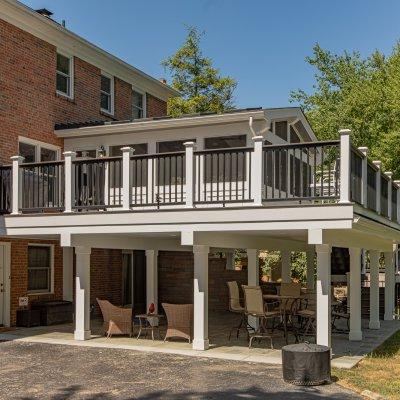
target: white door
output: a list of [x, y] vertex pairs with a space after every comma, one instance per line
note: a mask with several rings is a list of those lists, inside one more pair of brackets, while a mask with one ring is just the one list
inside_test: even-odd
[[0, 326], [4, 325], [5, 307], [5, 254], [5, 246], [4, 246], [0, 244]]
[[0, 243], [0, 326], [9, 326], [10, 322], [10, 243]]

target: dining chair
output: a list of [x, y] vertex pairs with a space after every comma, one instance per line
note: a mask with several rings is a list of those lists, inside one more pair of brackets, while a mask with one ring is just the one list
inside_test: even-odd
[[227, 282], [229, 297], [229, 311], [236, 314], [240, 314], [240, 321], [239, 325], [232, 327], [229, 333], [228, 340], [232, 339], [231, 338], [232, 331], [236, 331], [236, 337], [238, 340], [241, 329], [245, 331], [249, 338], [249, 333], [247, 328], [247, 324], [245, 312], [245, 308], [241, 305], [240, 301], [239, 286], [236, 280]]

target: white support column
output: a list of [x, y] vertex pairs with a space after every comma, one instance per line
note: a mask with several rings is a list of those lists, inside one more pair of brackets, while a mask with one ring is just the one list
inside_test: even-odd
[[207, 246], [193, 245], [194, 261], [194, 328], [193, 349], [198, 350], [206, 350], [209, 348], [208, 329], [208, 259], [209, 247]]
[[[247, 269], [248, 267], [248, 286], [259, 286], [259, 250], [255, 249], [247, 249], [248, 264]], [[259, 322], [258, 318], [253, 317], [249, 315], [248, 320], [249, 325], [256, 329], [258, 328]]]
[[76, 154], [74, 151], [67, 151], [63, 153], [64, 157], [64, 173], [65, 177], [64, 182], [65, 186], [64, 195], [65, 196], [64, 203], [64, 212], [70, 213], [72, 210], [74, 195], [74, 187], [75, 189], [74, 180], [74, 176], [72, 168], [72, 162], [75, 160]]
[[400, 180], [394, 180], [394, 184], [395, 183], [397, 187], [396, 191], [397, 195], [397, 222], [400, 223]]
[[20, 156], [11, 156], [12, 164], [12, 210], [11, 214], [15, 215], [19, 213], [19, 209], [21, 201], [20, 195], [21, 191], [21, 187], [20, 174], [19, 165], [24, 161], [24, 157]]
[[363, 207], [367, 207], [368, 206], [367, 201], [368, 181], [367, 183], [368, 165], [368, 157], [367, 159], [368, 153], [368, 147], [358, 147], [358, 150], [365, 156], [362, 160], [362, 198], [361, 198]]
[[132, 185], [131, 172], [130, 163], [131, 163], [130, 159], [133, 153], [133, 148], [129, 147], [121, 147], [122, 155], [122, 201], [123, 205], [122, 210], [130, 210], [130, 206], [132, 198]]
[[331, 246], [324, 244], [322, 245], [316, 245], [317, 265], [316, 297], [317, 299], [317, 344], [323, 345], [331, 347]]
[[[158, 311], [158, 250], [145, 250], [146, 258], [146, 292], [147, 304], [146, 313], [151, 303], [154, 303], [155, 307], [155, 313], [159, 312]], [[158, 319], [152, 318], [149, 322], [154, 326], [158, 325]]]
[[291, 251], [289, 250], [282, 250], [281, 253], [281, 278], [283, 283], [287, 283], [291, 282]]
[[381, 212], [381, 161], [373, 161], [373, 164], [377, 167], [376, 176], [376, 211], [379, 215]]
[[389, 178], [388, 185], [388, 198], [387, 205], [388, 209], [387, 210], [387, 214], [389, 219], [392, 219], [392, 186], [393, 182], [392, 179], [393, 173], [391, 172], [385, 172], [384, 174]]
[[73, 301], [73, 278], [74, 280], [73, 273], [73, 247], [62, 247], [63, 253], [63, 300], [69, 301]]
[[363, 336], [362, 334], [361, 321], [361, 250], [358, 248], [349, 248], [350, 262], [350, 288], [351, 292], [350, 301], [350, 324], [349, 341], [361, 341]]
[[90, 260], [91, 248], [89, 247], [77, 246], [79, 247], [75, 247], [76, 261], [76, 284], [75, 313], [75, 325], [74, 340], [85, 340], [90, 339], [91, 335], [90, 326]]
[[312, 290], [314, 290], [315, 286], [315, 249], [309, 249], [311, 250], [307, 250], [306, 254], [307, 262], [307, 289]]
[[350, 163], [351, 145], [350, 138], [351, 130], [347, 129], [339, 129], [340, 139], [340, 198], [339, 203], [350, 203]]
[[263, 177], [263, 173], [262, 150], [264, 136], [256, 136], [252, 138], [254, 145], [254, 151], [252, 159], [251, 171], [252, 187], [253, 188], [252, 193], [253, 198], [255, 206], [262, 206]]
[[394, 305], [395, 283], [395, 277], [394, 256], [394, 252], [384, 252], [385, 262], [385, 307], [384, 320], [393, 320]]
[[194, 194], [194, 184], [195, 180], [194, 173], [194, 152], [195, 142], [184, 142], [185, 150], [185, 156], [186, 178], [185, 188], [186, 194], [186, 208], [193, 208]]
[[370, 312], [369, 329], [380, 329], [379, 306], [379, 260], [380, 252], [373, 250], [369, 250], [370, 266]]

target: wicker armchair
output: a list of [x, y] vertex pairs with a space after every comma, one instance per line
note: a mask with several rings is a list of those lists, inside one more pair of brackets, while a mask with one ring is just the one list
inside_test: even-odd
[[180, 337], [188, 340], [190, 344], [192, 337], [193, 315], [193, 304], [175, 304], [161, 303], [165, 311], [167, 319], [167, 331], [164, 340], [165, 342], [168, 338], [175, 337]]
[[108, 338], [115, 334], [119, 335], [128, 334], [130, 338], [132, 335], [133, 324], [132, 317], [132, 308], [123, 308], [115, 306], [107, 300], [96, 299], [100, 307], [103, 317], [104, 322], [103, 323], [104, 332]]

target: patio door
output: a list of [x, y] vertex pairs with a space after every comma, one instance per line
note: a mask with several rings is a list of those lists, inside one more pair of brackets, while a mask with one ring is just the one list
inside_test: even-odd
[[132, 305], [134, 315], [146, 312], [146, 262], [145, 251], [136, 250], [129, 252], [123, 252], [123, 272], [122, 299], [124, 305]]
[[9, 255], [10, 251], [10, 247], [9, 243], [0, 243], [0, 326], [9, 326], [10, 300], [9, 294], [10, 286], [10, 259]]

